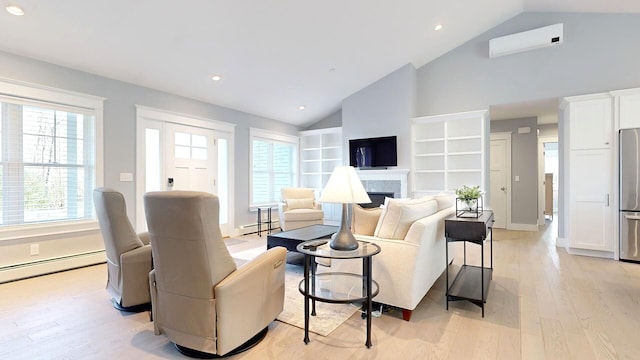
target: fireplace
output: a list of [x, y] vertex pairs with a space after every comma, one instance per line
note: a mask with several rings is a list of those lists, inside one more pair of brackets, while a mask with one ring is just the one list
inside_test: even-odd
[[364, 208], [373, 208], [378, 207], [383, 204], [384, 204], [385, 198], [386, 197], [393, 198], [395, 193], [391, 192], [367, 192], [371, 200], [371, 203], [359, 204]]

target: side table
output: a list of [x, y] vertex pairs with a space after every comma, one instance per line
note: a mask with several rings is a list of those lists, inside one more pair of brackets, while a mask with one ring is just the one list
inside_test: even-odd
[[[298, 244], [296, 250], [304, 255], [304, 278], [299, 285], [299, 291], [304, 295], [305, 321], [305, 332], [304, 343], [309, 344], [309, 329], [310, 301], [312, 306], [311, 315], [315, 316], [315, 301], [330, 303], [349, 303], [359, 301], [365, 301], [366, 321], [366, 339], [365, 344], [369, 349], [371, 346], [371, 323], [372, 299], [379, 293], [379, 284], [372, 279], [372, 257], [382, 251], [378, 245], [358, 240], [359, 246], [356, 250], [344, 251], [331, 249], [327, 243], [316, 248], [307, 248], [308, 244], [314, 244], [315, 240]], [[332, 259], [348, 259], [361, 258], [363, 263], [362, 275], [358, 274], [331, 272], [317, 274], [313, 265], [316, 257]], [[348, 282], [350, 290], [346, 292], [341, 288], [335, 287], [336, 283], [344, 284]]]
[[[448, 310], [449, 301], [467, 300], [482, 308], [482, 317], [484, 317], [485, 305], [492, 276], [492, 229], [494, 220], [492, 211], [483, 211], [481, 215], [476, 218], [458, 217], [454, 215], [445, 219], [445, 228], [446, 248], [445, 259], [447, 263], [446, 274], [446, 309]], [[448, 262], [449, 256], [449, 243], [463, 241], [464, 247], [463, 264], [450, 285], [449, 281], [449, 266]], [[481, 263], [480, 267], [476, 266], [467, 265], [466, 248], [466, 242], [480, 245], [481, 249]], [[484, 254], [484, 244], [486, 239], [490, 239], [490, 262], [488, 267], [485, 267]]]
[[263, 211], [267, 213], [267, 223], [268, 225], [267, 234], [271, 234], [272, 230], [272, 207], [258, 207], [257, 210], [257, 220], [258, 236], [261, 236], [262, 228], [263, 222], [264, 224], [262, 213]]

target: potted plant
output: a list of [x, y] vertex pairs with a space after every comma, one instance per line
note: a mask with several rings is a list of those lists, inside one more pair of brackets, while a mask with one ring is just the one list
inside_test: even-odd
[[[482, 199], [482, 193], [479, 186], [471, 186], [463, 185], [462, 187], [455, 190], [456, 196], [457, 196], [456, 203], [456, 216], [461, 217], [479, 217], [482, 212], [483, 208]], [[459, 206], [458, 203], [464, 204], [464, 206]]]

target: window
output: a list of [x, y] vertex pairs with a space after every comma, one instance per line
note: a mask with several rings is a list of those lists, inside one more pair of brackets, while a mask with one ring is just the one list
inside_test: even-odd
[[[40, 91], [36, 92], [52, 102], [32, 100], [15, 96], [0, 96], [0, 227], [25, 224], [36, 224], [57, 221], [74, 221], [94, 218], [92, 192], [97, 183], [96, 148], [97, 117], [94, 109], [59, 104], [75, 96], [66, 93], [58, 94], [52, 91]], [[35, 90], [26, 86], [18, 86], [25, 91]], [[5, 90], [6, 83], [0, 82], [0, 90]], [[84, 101], [80, 100], [80, 105], [85, 105]]]
[[275, 204], [280, 201], [280, 189], [283, 187], [292, 187], [297, 186], [297, 166], [298, 138], [294, 136], [269, 132], [262, 130], [251, 128], [251, 161], [252, 165], [251, 172], [251, 202], [252, 206]]

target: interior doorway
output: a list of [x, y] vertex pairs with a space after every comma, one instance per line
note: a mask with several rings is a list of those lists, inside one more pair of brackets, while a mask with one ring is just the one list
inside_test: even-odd
[[504, 133], [492, 133], [490, 143], [490, 182], [491, 206], [494, 213], [494, 228], [508, 229], [510, 224], [511, 204], [510, 194], [511, 192], [510, 186], [511, 170], [511, 133], [506, 132]]

